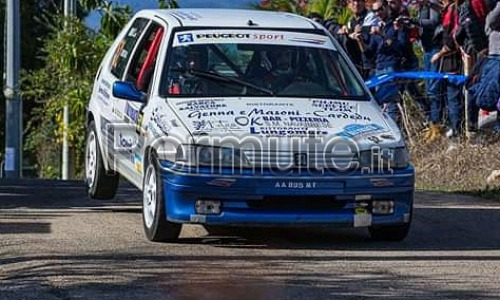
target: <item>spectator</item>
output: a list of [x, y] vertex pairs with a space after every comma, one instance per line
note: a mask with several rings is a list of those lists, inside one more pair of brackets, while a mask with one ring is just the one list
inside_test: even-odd
[[479, 107], [491, 111], [497, 110], [497, 121], [493, 128], [495, 132], [500, 132], [500, 108], [498, 107], [500, 95], [500, 1], [496, 6], [488, 15], [486, 19], [485, 30], [489, 40], [488, 47], [488, 56], [482, 65], [479, 76], [479, 81], [470, 88], [470, 96], [468, 105], [469, 117], [469, 131], [474, 132], [477, 128]]
[[365, 59], [354, 36], [363, 32], [368, 33], [371, 27], [367, 26], [364, 26], [365, 20], [370, 14], [366, 8], [364, 0], [348, 0], [348, 7], [352, 14], [352, 16], [349, 20], [346, 26], [343, 27], [341, 33], [346, 35], [345, 46], [346, 50], [357, 69], [364, 79], [368, 78], [373, 67], [373, 65], [370, 61]]
[[464, 52], [466, 54], [472, 59], [472, 66], [477, 58], [478, 54], [488, 47], [488, 39], [484, 30], [485, 26], [486, 16], [490, 9], [489, 8], [485, 0], [466, 0], [459, 6], [459, 26], [456, 31], [455, 38], [457, 42]]
[[[370, 35], [368, 36], [358, 33], [353, 36], [357, 41], [364, 54], [368, 57], [372, 56], [375, 57], [375, 62], [376, 66], [375, 75], [385, 74], [397, 71], [401, 65], [401, 61], [405, 53], [407, 45], [409, 42], [407, 33], [403, 28], [400, 23], [396, 22], [395, 16], [391, 14], [387, 2], [378, 1], [373, 3], [372, 10], [381, 19], [381, 26], [375, 26], [371, 27]], [[395, 120], [397, 115], [397, 105], [399, 98], [398, 86], [393, 83], [387, 83], [378, 88], [376, 95], [377, 101], [387, 107], [389, 115]]]
[[[441, 39], [442, 48], [437, 53], [432, 56], [431, 61], [434, 64], [438, 64], [438, 71], [456, 74], [460, 74], [462, 67], [462, 62], [460, 52], [454, 39], [454, 34], [458, 27], [458, 9], [455, 0], [442, 0], [444, 6], [442, 14], [442, 21], [443, 33]], [[451, 138], [452, 142], [458, 137], [461, 132], [461, 125], [463, 112], [461, 100], [461, 87], [444, 79], [441, 84], [443, 90], [448, 111], [449, 129], [446, 135]]]
[[[441, 7], [436, 0], [418, 0], [418, 13], [417, 22], [421, 29], [420, 39], [423, 52], [423, 71], [437, 72], [438, 65], [431, 63], [431, 58], [440, 50], [440, 41], [436, 39], [436, 32], [441, 22], [440, 15]], [[441, 98], [439, 94], [440, 81], [436, 79], [426, 79], [427, 102], [421, 106], [425, 114], [426, 120], [429, 124], [424, 136], [424, 138], [428, 143], [440, 136], [441, 132], [442, 111]]]

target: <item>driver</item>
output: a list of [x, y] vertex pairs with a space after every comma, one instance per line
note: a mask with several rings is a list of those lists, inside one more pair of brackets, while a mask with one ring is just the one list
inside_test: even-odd
[[269, 71], [264, 77], [265, 83], [269, 89], [271, 89], [274, 91], [278, 91], [289, 85], [293, 81], [294, 70], [293, 63], [294, 51], [290, 49], [284, 50], [277, 50], [267, 51], [263, 56], [263, 64], [266, 65]]

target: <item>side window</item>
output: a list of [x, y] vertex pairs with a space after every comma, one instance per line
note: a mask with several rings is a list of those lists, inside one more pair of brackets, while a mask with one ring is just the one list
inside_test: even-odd
[[159, 49], [163, 36], [164, 31], [163, 27], [153, 22], [148, 28], [145, 35], [144, 35], [134, 53], [127, 71], [126, 81], [133, 82], [139, 90], [146, 92], [148, 90], [154, 71]]
[[111, 73], [117, 77], [122, 78], [125, 69], [131, 53], [134, 47], [149, 21], [147, 19], [139, 18], [134, 21], [134, 22], [124, 38], [118, 45], [113, 56], [111, 67]]

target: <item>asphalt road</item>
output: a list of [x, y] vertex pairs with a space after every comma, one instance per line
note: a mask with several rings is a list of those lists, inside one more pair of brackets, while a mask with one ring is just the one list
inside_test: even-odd
[[208, 236], [202, 227], [194, 226], [184, 227], [180, 243], [166, 244], [148, 242], [143, 234], [138, 192], [125, 186], [121, 187], [117, 199], [112, 201], [92, 201], [87, 199], [80, 182], [31, 181], [17, 182], [0, 180], [0, 300], [27, 299], [155, 299], [403, 299], [500, 299], [500, 203], [459, 195], [417, 192], [414, 222], [408, 238], [403, 242], [394, 243], [372, 242], [364, 229], [340, 230], [336, 229], [300, 230], [252, 230], [233, 237]]

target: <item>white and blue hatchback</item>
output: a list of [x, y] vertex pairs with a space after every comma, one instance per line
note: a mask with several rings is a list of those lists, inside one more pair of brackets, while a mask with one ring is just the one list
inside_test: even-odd
[[107, 199], [114, 197], [120, 175], [143, 191], [143, 223], [147, 238], [153, 241], [170, 241], [178, 238], [182, 224], [201, 224], [205, 226], [312, 226], [366, 227], [375, 240], [403, 240], [407, 235], [412, 217], [414, 173], [402, 135], [394, 122], [379, 108], [340, 46], [322, 26], [306, 18], [287, 13], [235, 10], [196, 9], [146, 10], [138, 13], [117, 38], [103, 60], [96, 78], [87, 116], [86, 181], [90, 198]]

